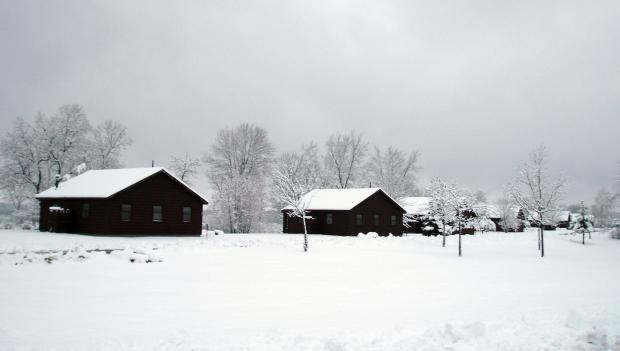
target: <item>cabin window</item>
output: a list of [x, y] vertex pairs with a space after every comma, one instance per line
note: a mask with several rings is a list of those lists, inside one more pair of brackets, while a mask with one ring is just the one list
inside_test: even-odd
[[330, 225], [333, 224], [333, 215], [331, 213], [326, 215], [326, 224]]
[[131, 205], [129, 204], [122, 204], [121, 207], [121, 221], [130, 221], [131, 219]]
[[362, 225], [363, 223], [363, 218], [362, 214], [357, 214], [356, 217], [356, 225]]
[[84, 203], [82, 204], [81, 213], [81, 217], [84, 218], [84, 219], [89, 217], [89, 203]]
[[163, 221], [162, 206], [160, 205], [154, 205], [153, 208], [153, 222], [161, 222]]
[[390, 219], [390, 222], [392, 226], [398, 225], [397, 224], [397, 216], [393, 215], [392, 215]]
[[380, 224], [380, 216], [378, 215], [374, 215], [373, 218], [373, 222], [375, 226], [376, 224], [376, 226]]
[[191, 220], [191, 207], [183, 207], [182, 214], [182, 218], [183, 222], [190, 222]]

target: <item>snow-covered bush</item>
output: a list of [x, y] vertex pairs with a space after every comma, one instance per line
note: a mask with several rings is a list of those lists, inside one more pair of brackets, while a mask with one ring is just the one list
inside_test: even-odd
[[611, 239], [620, 239], [620, 228], [618, 227], [616, 227], [612, 229], [609, 234]]

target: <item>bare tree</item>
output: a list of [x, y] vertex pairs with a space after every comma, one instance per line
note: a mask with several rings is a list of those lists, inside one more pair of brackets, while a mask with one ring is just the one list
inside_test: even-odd
[[0, 172], [0, 191], [5, 194], [5, 197], [11, 204], [16, 211], [20, 211], [26, 202], [31, 199], [31, 194], [32, 192], [28, 185], [23, 183], [18, 179], [14, 178], [15, 176], [5, 169], [1, 169]]
[[66, 173], [70, 173], [79, 165], [89, 162], [90, 157], [96, 148], [96, 133], [90, 126], [83, 108], [78, 105], [64, 105], [59, 108], [59, 112], [51, 117], [47, 117], [41, 113], [37, 114], [32, 124], [21, 118], [16, 119], [13, 126], [0, 140], [0, 158], [2, 173], [2, 187], [7, 196], [11, 197], [19, 203], [22, 197], [33, 198], [35, 194], [52, 185], [55, 180]]
[[169, 166], [170, 170], [180, 179], [186, 183], [191, 185], [190, 178], [196, 175], [201, 164], [200, 159], [192, 157], [186, 153], [184, 157], [172, 156]]
[[127, 131], [125, 126], [117, 122], [111, 120], [107, 120], [97, 126], [93, 131], [93, 137], [89, 160], [90, 168], [95, 169], [103, 169], [116, 168], [121, 166], [120, 158], [120, 154], [132, 144], [132, 139], [128, 136]]
[[234, 128], [219, 131], [209, 154], [205, 156], [204, 160], [207, 166], [207, 176], [217, 192], [215, 205], [221, 220], [226, 222], [230, 232], [250, 232], [253, 224], [259, 217], [265, 203], [266, 178], [270, 174], [274, 149], [268, 138], [267, 133], [263, 128], [250, 124], [242, 124]]
[[375, 186], [381, 187], [387, 193], [394, 198], [400, 198], [406, 196], [411, 196], [417, 194], [416, 179], [416, 174], [419, 169], [418, 160], [419, 152], [415, 150], [408, 154], [398, 149], [391, 146], [382, 151], [376, 145], [372, 154], [367, 164], [367, 168], [371, 183]]
[[[31, 125], [21, 118], [15, 120], [13, 129], [6, 134], [0, 142], [0, 149], [5, 180], [9, 180], [13, 181], [18, 185], [28, 186], [31, 190], [32, 195], [36, 194], [50, 183], [50, 171], [49, 162], [51, 157], [47, 151], [47, 143], [41, 131], [42, 128], [35, 128]], [[43, 124], [43, 117], [40, 113], [36, 118], [38, 126]]]
[[80, 105], [73, 104], [71, 105], [64, 105], [59, 108], [59, 112], [47, 121], [39, 120], [37, 124], [44, 136], [44, 140], [48, 143], [47, 152], [49, 153], [51, 164], [54, 168], [54, 174], [62, 175], [72, 168], [76, 165], [87, 161], [88, 152], [87, 147], [89, 134], [92, 130], [85, 113], [83, 109]]
[[326, 173], [329, 178], [332, 185], [338, 188], [347, 188], [353, 185], [357, 180], [358, 173], [363, 164], [368, 144], [362, 134], [359, 134], [351, 130], [348, 134], [337, 133], [330, 136], [326, 143], [326, 154], [324, 160]]
[[592, 206], [592, 214], [594, 215], [594, 219], [598, 227], [605, 227], [609, 225], [612, 213], [614, 202], [612, 194], [603, 186], [598, 192], [594, 200], [594, 204]]
[[545, 146], [541, 145], [532, 152], [527, 162], [522, 164], [514, 181], [508, 188], [511, 196], [517, 205], [528, 215], [536, 220], [539, 225], [539, 249], [541, 252], [541, 257], [544, 257], [544, 224], [552, 219], [553, 213], [557, 211], [558, 203], [562, 196], [565, 182], [562, 178], [552, 179], [549, 174], [548, 168], [547, 153]]
[[452, 210], [450, 200], [450, 193], [449, 189], [455, 187], [453, 183], [444, 181], [438, 178], [433, 178], [428, 189], [431, 199], [429, 206], [430, 217], [435, 219], [441, 223], [442, 229], [442, 247], [446, 247], [446, 225], [454, 221], [454, 213]]
[[321, 167], [319, 162], [316, 144], [310, 143], [308, 146], [302, 146], [301, 153], [286, 153], [280, 156], [276, 163], [274, 171], [274, 185], [273, 189], [275, 198], [289, 209], [288, 216], [300, 218], [303, 224], [304, 232], [304, 241], [303, 248], [304, 252], [308, 251], [308, 235], [306, 221], [306, 209], [310, 202], [307, 198], [302, 201], [303, 196], [309, 193], [314, 189], [321, 187], [323, 183]]
[[454, 214], [454, 221], [458, 229], [458, 252], [459, 256], [462, 256], [462, 239], [463, 229], [473, 221], [473, 207], [475, 200], [474, 196], [468, 190], [457, 187], [453, 182], [452, 185], [447, 187], [447, 199], [448, 207]]

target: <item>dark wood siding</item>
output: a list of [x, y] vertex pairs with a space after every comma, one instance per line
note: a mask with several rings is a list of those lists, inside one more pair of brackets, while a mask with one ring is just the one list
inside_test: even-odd
[[[202, 199], [169, 176], [163, 172], [159, 172], [107, 199], [41, 199], [40, 226], [40, 231], [58, 231], [71, 233], [141, 235], [152, 234], [175, 235], [200, 235], [202, 228]], [[131, 204], [131, 221], [121, 221], [121, 204]], [[161, 205], [163, 209], [163, 222], [153, 222], [153, 205]], [[71, 210], [65, 214], [51, 213], [48, 207], [55, 205]], [[191, 221], [183, 223], [183, 207], [191, 207]], [[82, 203], [89, 203], [89, 218], [81, 218]]]

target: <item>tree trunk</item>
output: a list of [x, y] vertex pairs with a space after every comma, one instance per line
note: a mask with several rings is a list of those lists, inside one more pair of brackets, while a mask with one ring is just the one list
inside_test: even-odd
[[582, 244], [585, 245], [585, 230], [583, 230], [582, 233]]
[[459, 236], [458, 241], [459, 257], [463, 256], [462, 255], [462, 249], [461, 240], [462, 232], [462, 228], [460, 220], [459, 221]]
[[544, 257], [545, 253], [544, 248], [544, 229], [542, 225], [541, 224], [540, 239], [541, 253], [541, 257]]
[[445, 247], [446, 245], [446, 238], [445, 227], [445, 223], [443, 223], [443, 227], [442, 236], [443, 238], [442, 247]]
[[304, 230], [304, 242], [303, 246], [304, 252], [307, 252], [308, 250], [308, 238], [306, 222], [305, 214], [306, 213], [302, 214], [302, 219]]
[[541, 222], [539, 225], [540, 226], [537, 232], [538, 240], [538, 249], [540, 252], [541, 248], [541, 233], [543, 229], [542, 224]]

